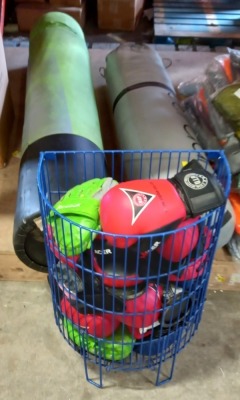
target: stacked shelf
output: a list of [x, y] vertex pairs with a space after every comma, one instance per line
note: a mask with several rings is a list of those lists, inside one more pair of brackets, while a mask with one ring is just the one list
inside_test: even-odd
[[238, 44], [240, 40], [239, 25], [240, 27], [240, 0], [231, 1], [227, 0], [155, 0], [153, 5], [154, 9], [154, 39], [155, 43], [161, 43], [168, 40], [176, 41], [184, 39], [195, 40], [206, 43], [206, 41], [210, 43], [219, 43], [224, 46], [225, 40], [229, 41], [233, 44]]

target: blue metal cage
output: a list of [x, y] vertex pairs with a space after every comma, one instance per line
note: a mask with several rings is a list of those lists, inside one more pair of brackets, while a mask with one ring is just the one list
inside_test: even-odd
[[[211, 268], [224, 214], [225, 204], [190, 221], [185, 225], [174, 230], [151, 234], [134, 236], [136, 242], [134, 250], [128, 247], [119, 250], [114, 244], [109, 251], [106, 239], [106, 232], [87, 228], [75, 222], [55, 209], [55, 204], [72, 188], [94, 178], [112, 177], [120, 183], [127, 180], [148, 178], [161, 179], [170, 178], [192, 159], [198, 160], [204, 168], [214, 174], [227, 199], [230, 188], [230, 170], [223, 151], [158, 151], [154, 150], [138, 151], [114, 151], [45, 152], [41, 153], [37, 178], [45, 244], [48, 264], [48, 274], [56, 323], [67, 342], [83, 357], [86, 377], [88, 381], [99, 387], [103, 387], [103, 372], [114, 370], [125, 371], [148, 369], [155, 371], [156, 377], [155, 384], [160, 385], [172, 378], [176, 356], [190, 341], [197, 329], [202, 315]], [[174, 246], [180, 239], [182, 252], [176, 261], [174, 257]], [[97, 365], [98, 375], [96, 379], [91, 377], [91, 364]], [[89, 239], [88, 248], [83, 247], [83, 239], [87, 234]], [[169, 250], [167, 261], [164, 251], [168, 243]], [[183, 250], [185, 242], [188, 247], [187, 255]], [[118, 235], [107, 234], [115, 241]], [[127, 242], [133, 236], [123, 236]]]

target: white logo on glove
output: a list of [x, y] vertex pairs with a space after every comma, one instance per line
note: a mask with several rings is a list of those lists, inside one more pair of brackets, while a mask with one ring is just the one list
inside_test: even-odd
[[188, 173], [184, 178], [184, 182], [186, 185], [187, 186], [191, 188], [191, 189], [198, 190], [204, 189], [207, 185], [208, 184], [208, 180], [206, 176], [200, 174], [192, 173]]

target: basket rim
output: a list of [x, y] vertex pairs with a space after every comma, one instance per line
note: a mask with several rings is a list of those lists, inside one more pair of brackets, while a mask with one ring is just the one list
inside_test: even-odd
[[[85, 230], [91, 233], [91, 235], [96, 234], [100, 235], [104, 238], [105, 235], [115, 238], [134, 239], [147, 239], [151, 238], [154, 242], [154, 238], [163, 238], [168, 235], [186, 230], [194, 226], [199, 225], [213, 216], [216, 211], [220, 208], [225, 207], [230, 190], [231, 182], [231, 174], [229, 165], [224, 150], [207, 150], [203, 149], [195, 150], [183, 149], [179, 150], [165, 149], [164, 150], [148, 149], [141, 150], [137, 149], [128, 150], [114, 149], [106, 149], [100, 150], [77, 150], [43, 151], [39, 153], [39, 159], [37, 173], [37, 183], [39, 194], [46, 205], [55, 215], [69, 223], [71, 226], [75, 226], [83, 230]], [[172, 154], [186, 154], [191, 154], [206, 155], [216, 160], [222, 159], [225, 165], [226, 171], [226, 187], [223, 188], [226, 199], [224, 205], [203, 214], [198, 221], [190, 223], [187, 227], [175, 228], [161, 232], [136, 235], [114, 234], [106, 231], [96, 230], [80, 225], [57, 211], [47, 198], [42, 189], [40, 177], [43, 164], [45, 160], [54, 160], [56, 155], [94, 154], [110, 155], [140, 154], [140, 155], [147, 154], [151, 155], [158, 154], [156, 155], [165, 154], [167, 155]], [[204, 161], [208, 162], [208, 157]]]

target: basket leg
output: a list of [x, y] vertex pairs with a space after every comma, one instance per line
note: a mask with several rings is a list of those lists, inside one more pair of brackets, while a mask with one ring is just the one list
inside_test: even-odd
[[[172, 355], [169, 359], [165, 360], [164, 359], [163, 355], [162, 355], [160, 360], [159, 360], [157, 368], [156, 377], [155, 386], [160, 386], [168, 381], [170, 381], [172, 378], [175, 364], [176, 354], [175, 349], [174, 351], [174, 355]], [[173, 345], [176, 346], [176, 345], [177, 344]]]
[[103, 375], [101, 362], [99, 362], [98, 367], [98, 377], [94, 378], [90, 378], [89, 374], [88, 365], [87, 355], [86, 353], [84, 354], [83, 352], [83, 356], [85, 373], [86, 380], [93, 385], [99, 388], [103, 388]]

